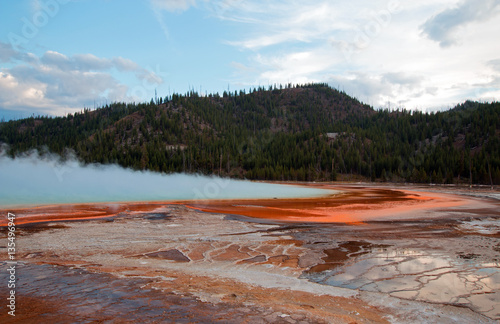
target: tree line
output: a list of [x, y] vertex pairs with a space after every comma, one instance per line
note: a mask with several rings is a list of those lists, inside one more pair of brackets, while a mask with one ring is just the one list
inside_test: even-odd
[[6, 153], [13, 157], [31, 150], [56, 153], [64, 158], [70, 150], [85, 163], [114, 163], [129, 168], [169, 173], [178, 172], [213, 174], [238, 178], [269, 180], [325, 181], [355, 179], [398, 182], [500, 184], [500, 103], [481, 103], [468, 101], [444, 112], [427, 113], [404, 110], [375, 110], [340, 91], [321, 83], [315, 84], [261, 87], [243, 91], [203, 96], [194, 91], [183, 94], [176, 94], [145, 103], [115, 103], [93, 110], [85, 109], [80, 112], [61, 117], [38, 116], [0, 123], [0, 142], [7, 144]]

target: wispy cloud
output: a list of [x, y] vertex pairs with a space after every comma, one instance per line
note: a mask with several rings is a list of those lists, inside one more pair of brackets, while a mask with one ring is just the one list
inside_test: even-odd
[[145, 79], [149, 82], [161, 83], [162, 81], [161, 77], [156, 75], [152, 72], [141, 67], [136, 63], [128, 59], [120, 57], [116, 57], [111, 59], [105, 58], [99, 58], [92, 54], [77, 54], [71, 57], [52, 51], [47, 51], [40, 59], [41, 63], [47, 66], [61, 70], [68, 71], [91, 72], [89, 71], [105, 71], [113, 68], [119, 71], [134, 72], [139, 79]]
[[181, 12], [186, 10], [192, 6], [195, 6], [197, 1], [195, 0], [150, 0], [152, 5], [156, 8], [163, 10], [166, 10], [172, 12]]
[[247, 5], [228, 7], [224, 18], [238, 22], [252, 25], [254, 31], [245, 39], [230, 42], [230, 44], [243, 48], [255, 50], [270, 46], [288, 43], [309, 43], [328, 39], [334, 31], [350, 29], [350, 23], [346, 22], [341, 16], [344, 5], [340, 4], [333, 4], [327, 1], [307, 1], [301, 2], [275, 1], [271, 2], [265, 1], [257, 1]]

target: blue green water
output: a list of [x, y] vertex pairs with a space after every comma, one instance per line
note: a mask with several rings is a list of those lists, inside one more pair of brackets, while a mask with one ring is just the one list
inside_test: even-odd
[[187, 200], [216, 199], [288, 198], [324, 196], [335, 193], [334, 191], [314, 188], [235, 180], [214, 177], [180, 174], [172, 174], [168, 175], [152, 172], [133, 171], [114, 165], [93, 165], [83, 166], [75, 160], [62, 163], [53, 158], [42, 158], [34, 156], [12, 159], [2, 156], [0, 160], [0, 206], [31, 205], [70, 203], [110, 202], [125, 201]]

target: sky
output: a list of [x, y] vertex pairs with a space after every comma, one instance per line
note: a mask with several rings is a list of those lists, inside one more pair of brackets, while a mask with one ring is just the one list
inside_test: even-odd
[[348, 0], [293, 0], [287, 1], [237, 0], [0, 0], [0, 118], [14, 119], [37, 115], [63, 115], [113, 102], [147, 102], [157, 94], [163, 98], [175, 92], [184, 93], [192, 89], [202, 94], [245, 89], [276, 84], [324, 82], [376, 108], [402, 108], [427, 111], [446, 109], [466, 100], [496, 101], [500, 96], [500, 0]]

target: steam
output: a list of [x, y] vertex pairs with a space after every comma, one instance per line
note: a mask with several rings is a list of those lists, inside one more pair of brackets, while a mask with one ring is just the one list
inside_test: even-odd
[[90, 165], [84, 166], [73, 157], [63, 162], [60, 158], [49, 154], [41, 156], [37, 153], [32, 153], [12, 159], [4, 155], [0, 155], [0, 207], [20, 205], [35, 205], [69, 203], [144, 201], [220, 199], [269, 198], [291, 198], [331, 195], [333, 191], [320, 189], [254, 182], [196, 175], [178, 174], [167, 175], [146, 171], [135, 171], [115, 165]]

